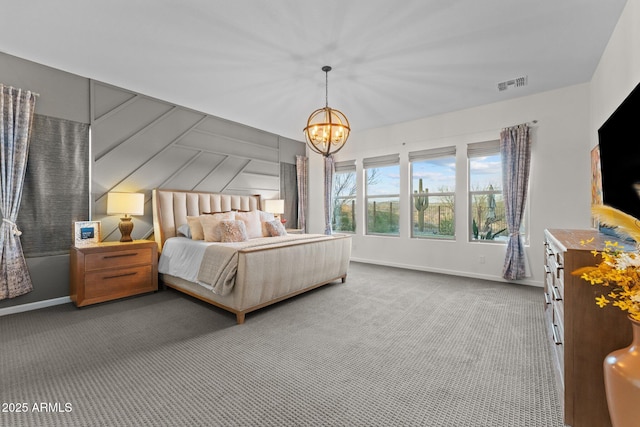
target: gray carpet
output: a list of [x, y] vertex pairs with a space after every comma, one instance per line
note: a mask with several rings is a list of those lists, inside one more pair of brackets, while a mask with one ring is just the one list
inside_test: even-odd
[[544, 325], [542, 289], [370, 265], [352, 263], [346, 284], [336, 283], [247, 315], [245, 325], [235, 325], [235, 316], [171, 290], [79, 309], [69, 304], [0, 318], [0, 401], [7, 410], [9, 403], [27, 403], [27, 413], [0, 412], [1, 426], [200, 426], [563, 426]]

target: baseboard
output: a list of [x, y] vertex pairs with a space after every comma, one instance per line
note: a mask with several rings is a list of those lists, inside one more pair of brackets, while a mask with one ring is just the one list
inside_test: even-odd
[[70, 297], [66, 296], [68, 297], [63, 297], [52, 299], [34, 302], [0, 309], [0, 317], [7, 315], [30, 311], [52, 306], [59, 305], [71, 302]]
[[351, 257], [351, 261], [372, 264], [382, 265], [392, 267], [436, 273], [487, 280], [519, 284], [537, 287], [542, 287], [545, 285], [532, 280], [519, 280], [516, 282], [506, 280], [501, 277], [497, 276], [477, 274], [459, 271], [424, 267], [407, 264], [379, 261], [381, 260], [371, 260]]

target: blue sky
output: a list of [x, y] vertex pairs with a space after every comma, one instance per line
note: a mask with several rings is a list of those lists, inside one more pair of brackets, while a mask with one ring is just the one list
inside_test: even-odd
[[[445, 157], [422, 162], [413, 162], [412, 167], [412, 191], [418, 190], [419, 178], [423, 178], [423, 188], [433, 192], [454, 192], [456, 187], [455, 178], [455, 157]], [[469, 164], [470, 171], [469, 176], [472, 190], [487, 189], [490, 184], [495, 189], [500, 189], [502, 184], [500, 154], [491, 156], [479, 157], [470, 159]], [[368, 185], [368, 195], [399, 194], [400, 177], [398, 165], [379, 168], [376, 183]]]
[[438, 158], [422, 162], [416, 162], [412, 163], [412, 179], [413, 191], [419, 190], [419, 179], [423, 179], [423, 191], [427, 189], [431, 192], [455, 192], [455, 157], [451, 157]]
[[[456, 182], [455, 157], [452, 156], [412, 163], [412, 191], [418, 190], [418, 181], [421, 177], [423, 189], [429, 188], [429, 192], [455, 192]], [[483, 190], [492, 185], [495, 190], [502, 188], [502, 171], [500, 161], [500, 154], [490, 156], [476, 157], [469, 160], [469, 178], [472, 190]], [[370, 196], [389, 194], [398, 194], [400, 186], [400, 166], [387, 166], [378, 169], [378, 174], [375, 182], [368, 185], [367, 192]]]
[[470, 181], [472, 190], [482, 190], [487, 189], [489, 185], [492, 185], [495, 190], [501, 189], [502, 185], [501, 157], [499, 153], [493, 156], [479, 157], [470, 159]]

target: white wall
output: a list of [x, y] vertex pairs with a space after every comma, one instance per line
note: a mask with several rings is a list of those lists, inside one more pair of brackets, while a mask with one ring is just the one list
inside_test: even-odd
[[595, 146], [597, 142], [597, 130], [615, 110], [626, 97], [640, 82], [640, 0], [628, 0], [624, 10], [591, 81], [591, 95], [590, 99], [591, 111], [590, 135], [591, 139], [591, 145]]
[[[505, 244], [469, 242], [468, 207], [466, 190], [467, 176], [466, 144], [498, 139], [501, 128], [538, 119], [533, 128], [533, 140], [529, 205], [530, 242], [527, 248], [532, 276], [521, 283], [539, 286], [543, 285], [543, 233], [545, 228], [588, 228], [590, 224], [590, 179], [589, 84], [583, 84], [544, 93], [367, 131], [353, 132], [345, 148], [336, 156], [338, 160], [356, 159], [360, 188], [362, 188], [362, 158], [387, 154], [400, 153], [401, 187], [402, 185], [400, 237], [363, 236], [363, 193], [358, 194], [358, 228], [353, 240], [353, 260], [495, 280], [501, 280], [505, 249]], [[410, 238], [409, 201], [408, 193], [409, 177], [408, 152], [418, 150], [452, 145], [457, 146], [456, 241], [446, 241]], [[310, 199], [309, 231], [322, 233], [323, 229], [323, 174], [321, 157], [310, 153]]]
[[[539, 123], [534, 127], [529, 206], [530, 222], [530, 243], [527, 249], [533, 276], [521, 283], [543, 286], [542, 255], [542, 237], [544, 228], [590, 228], [590, 150], [598, 144], [597, 130], [640, 81], [640, 0], [629, 0], [590, 83], [397, 125], [362, 132], [354, 131], [347, 145], [337, 156], [338, 160], [357, 159], [360, 189], [362, 185], [362, 158], [384, 154], [401, 153], [402, 187], [408, 192], [409, 177], [407, 151], [455, 144], [458, 150], [458, 189], [456, 193], [458, 215], [456, 220], [457, 240], [453, 242], [409, 239], [408, 193], [401, 199], [403, 207], [400, 238], [364, 236], [362, 232], [363, 213], [359, 212], [359, 228], [354, 237], [353, 260], [491, 279], [500, 280], [505, 246], [468, 242], [466, 218], [467, 204], [465, 190], [466, 177], [465, 144], [497, 138], [500, 128], [536, 119]], [[310, 157], [310, 204], [309, 226], [311, 232], [323, 232], [322, 174], [322, 160], [311, 152]], [[362, 207], [363, 197], [359, 193], [357, 203]], [[478, 263], [481, 256], [486, 258], [485, 264]]]

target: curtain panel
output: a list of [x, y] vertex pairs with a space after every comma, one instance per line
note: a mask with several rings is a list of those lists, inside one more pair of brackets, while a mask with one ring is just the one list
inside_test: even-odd
[[325, 228], [324, 235], [332, 235], [332, 220], [333, 202], [332, 197], [334, 170], [334, 159], [333, 155], [324, 157], [324, 212]]
[[307, 232], [306, 225], [306, 213], [308, 201], [308, 159], [306, 156], [296, 155], [296, 165], [298, 189], [298, 228], [303, 230], [303, 232]]
[[288, 163], [282, 162], [280, 164], [280, 197], [285, 201], [284, 216], [290, 226], [297, 227], [298, 221], [298, 203], [297, 180], [296, 165]]
[[526, 256], [522, 239], [520, 235], [520, 229], [526, 203], [530, 168], [531, 150], [530, 132], [527, 123], [504, 129], [500, 133], [500, 149], [502, 161], [503, 192], [505, 207], [505, 213], [509, 235], [503, 272], [503, 278], [510, 280], [518, 280], [526, 277]]
[[21, 233], [16, 224], [20, 206], [29, 150], [29, 140], [33, 119], [37, 94], [27, 90], [18, 89], [0, 84], [0, 212], [2, 219], [0, 226], [0, 300], [19, 296], [32, 291], [33, 286], [22, 250], [20, 238]]

